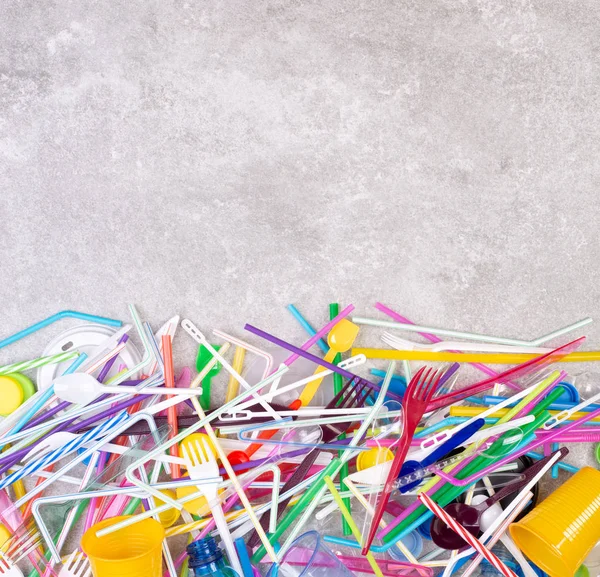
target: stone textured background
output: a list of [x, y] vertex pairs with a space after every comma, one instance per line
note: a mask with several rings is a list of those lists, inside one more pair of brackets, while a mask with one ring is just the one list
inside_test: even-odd
[[[597, 312], [600, 289], [597, 272], [600, 165], [600, 4], [592, 0], [556, 0], [311, 1], [39, 0], [3, 0], [0, 4], [0, 231], [2, 336], [66, 307], [126, 319], [128, 301], [137, 303], [144, 318], [158, 326], [177, 311], [206, 329], [215, 326], [241, 334], [245, 320], [299, 341], [303, 335], [283, 306], [295, 302], [316, 325], [325, 321], [330, 300], [356, 304], [359, 312], [373, 315], [372, 305], [378, 298], [420, 323], [530, 339]], [[1, 352], [3, 363], [39, 353], [53, 333], [49, 330]], [[588, 348], [598, 347], [599, 328], [590, 327]], [[193, 348], [179, 337], [179, 351]], [[577, 375], [589, 369], [570, 366]]]

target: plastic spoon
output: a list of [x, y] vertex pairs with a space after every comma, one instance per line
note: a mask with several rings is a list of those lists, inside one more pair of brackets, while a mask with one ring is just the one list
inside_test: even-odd
[[149, 387], [142, 389], [129, 386], [109, 386], [101, 384], [98, 380], [91, 375], [84, 373], [74, 373], [57, 377], [54, 382], [54, 394], [62, 400], [75, 404], [85, 405], [91, 403], [98, 397], [103, 394], [110, 393], [120, 394], [153, 395], [160, 394], [171, 395], [198, 396], [202, 393], [202, 389], [182, 389], [162, 387]]
[[[359, 327], [355, 324], [346, 319], [342, 319], [333, 327], [328, 336], [327, 341], [330, 348], [323, 360], [331, 364], [338, 353], [342, 353], [348, 351], [352, 346], [359, 332]], [[321, 384], [323, 379], [322, 378], [309, 382], [302, 391], [298, 399], [295, 403], [301, 406], [307, 406], [313, 398]], [[315, 375], [324, 371], [324, 367], [320, 366], [314, 372]]]
[[[537, 577], [537, 574], [511, 538], [507, 533], [502, 533], [499, 539], [505, 546], [519, 564], [525, 576], [526, 577]], [[503, 511], [501, 506], [497, 502], [481, 514], [480, 525], [482, 531], [487, 531], [495, 520], [501, 515]], [[473, 499], [472, 504], [476, 506], [486, 501], [485, 495], [476, 495]]]
[[[480, 520], [483, 513], [493, 505], [516, 491], [518, 491], [528, 484], [532, 478], [536, 476], [555, 455], [556, 453], [542, 459], [523, 472], [520, 479], [503, 488], [493, 496], [476, 506], [459, 503], [451, 503], [444, 508], [447, 513], [456, 520], [468, 531], [475, 536], [479, 535], [480, 527]], [[442, 521], [436, 517], [431, 524], [431, 536], [435, 544], [442, 548], [450, 550], [460, 549], [468, 544]], [[568, 453], [568, 449], [562, 448], [559, 452], [562, 459]]]

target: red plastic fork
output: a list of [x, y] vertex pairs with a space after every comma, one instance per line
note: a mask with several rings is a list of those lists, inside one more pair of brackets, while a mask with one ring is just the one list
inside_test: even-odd
[[422, 367], [412, 378], [407, 388], [405, 395], [404, 411], [406, 423], [386, 481], [375, 511], [367, 539], [363, 547], [362, 554], [367, 554], [373, 541], [386, 506], [394, 487], [394, 483], [403, 465], [416, 429], [423, 416], [439, 385], [440, 379], [445, 370], [436, 370], [432, 368]]

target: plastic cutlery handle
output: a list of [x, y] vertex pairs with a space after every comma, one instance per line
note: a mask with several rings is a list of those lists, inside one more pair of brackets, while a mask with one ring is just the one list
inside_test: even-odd
[[243, 570], [226, 520], [220, 502], [215, 505], [210, 507], [213, 518], [226, 550], [230, 562], [233, 568], [240, 576], [243, 575]]
[[135, 387], [107, 386], [102, 385], [100, 391], [104, 393], [138, 394], [143, 395], [153, 395], [157, 394], [166, 395], [166, 394], [171, 395], [188, 396], [190, 397], [202, 395], [202, 388], [197, 388], [193, 389], [158, 387], [150, 387], [143, 389], [139, 389]]
[[461, 445], [481, 429], [485, 423], [485, 419], [479, 418], [463, 429], [459, 431], [419, 463], [422, 469], [436, 462], [452, 451], [452, 450]]
[[[427, 438], [421, 442], [421, 449], [432, 448], [440, 444], [448, 439], [453, 433], [463, 429], [478, 417], [479, 418], [484, 418], [495, 413], [492, 406], [469, 421], [463, 423], [455, 428], [438, 434], [432, 437]], [[528, 395], [537, 385], [532, 385], [504, 400], [499, 404], [495, 406], [496, 410], [506, 407]]]
[[528, 468], [521, 474], [522, 478], [504, 487], [498, 492], [484, 502], [488, 507], [526, 486], [548, 463], [552, 459], [558, 454], [561, 454], [558, 460], [562, 460], [569, 452], [568, 448], [564, 447], [550, 455], [543, 458]]

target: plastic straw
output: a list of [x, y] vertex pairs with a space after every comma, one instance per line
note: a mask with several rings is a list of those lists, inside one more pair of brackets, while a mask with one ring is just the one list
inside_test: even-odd
[[[500, 364], [519, 364], [537, 358], [540, 354], [530, 353], [458, 353], [442, 351], [407, 350], [364, 348], [352, 348], [351, 355], [364, 354], [367, 358], [376, 359], [425, 361], [430, 362], [454, 362]], [[600, 360], [600, 351], [571, 352], [562, 357], [561, 362], [591, 362]]]
[[592, 322], [592, 318], [587, 318], [562, 329], [533, 341], [528, 341], [498, 337], [467, 332], [457, 331], [426, 326], [359, 317], [353, 317], [352, 321], [358, 324], [396, 329], [401, 330], [447, 336], [461, 339], [511, 345], [537, 345], [582, 327]]
[[[171, 335], [167, 334], [162, 336], [162, 345], [164, 368], [165, 386], [168, 388], [175, 388]], [[169, 438], [176, 436], [178, 432], [177, 409], [174, 405], [167, 410], [168, 422], [171, 428]], [[182, 475], [180, 465], [173, 463], [170, 465], [172, 478], [178, 478]], [[176, 442], [170, 446], [169, 451], [170, 455], [174, 457], [179, 457], [179, 448]], [[167, 396], [167, 399], [172, 398], [172, 396]]]
[[[312, 338], [317, 332], [312, 326], [301, 314], [298, 310], [293, 304], [289, 304], [287, 308], [302, 327]], [[321, 337], [316, 343], [319, 348], [325, 353], [328, 353], [329, 348], [325, 341]], [[339, 313], [339, 310], [337, 311], [333, 318]]]
[[57, 364], [71, 359], [79, 355], [79, 351], [70, 351], [53, 355], [41, 357], [32, 360], [15, 363], [8, 365], [0, 366], [0, 375], [5, 375], [18, 372], [22, 372], [50, 364]]
[[[232, 363], [232, 366], [237, 373], [242, 373], [244, 357], [245, 357], [245, 349], [240, 346], [236, 346]], [[235, 398], [238, 394], [239, 390], [239, 383], [233, 375], [229, 375], [229, 379], [226, 394], [226, 402], [228, 402]]]
[[117, 327], [121, 326], [122, 322], [118, 320], [69, 310], [64, 310], [49, 317], [0, 341], [0, 349], [5, 347], [21, 339], [42, 329], [59, 320], [66, 318], [74, 318], [100, 324]]
[[419, 495], [419, 499], [425, 506], [450, 527], [482, 555], [499, 571], [506, 577], [516, 577], [516, 574], [505, 565], [493, 552], [488, 550], [479, 540], [470, 533], [457, 521], [436, 504], [428, 495], [423, 493]]
[[[343, 500], [336, 488], [330, 476], [326, 475], [324, 481], [335, 500], [341, 512], [349, 526], [354, 537], [360, 542], [362, 538], [361, 533], [345, 505]], [[376, 561], [372, 553], [370, 551], [365, 555], [368, 561], [375, 574], [379, 577], [383, 577], [383, 574]]]

